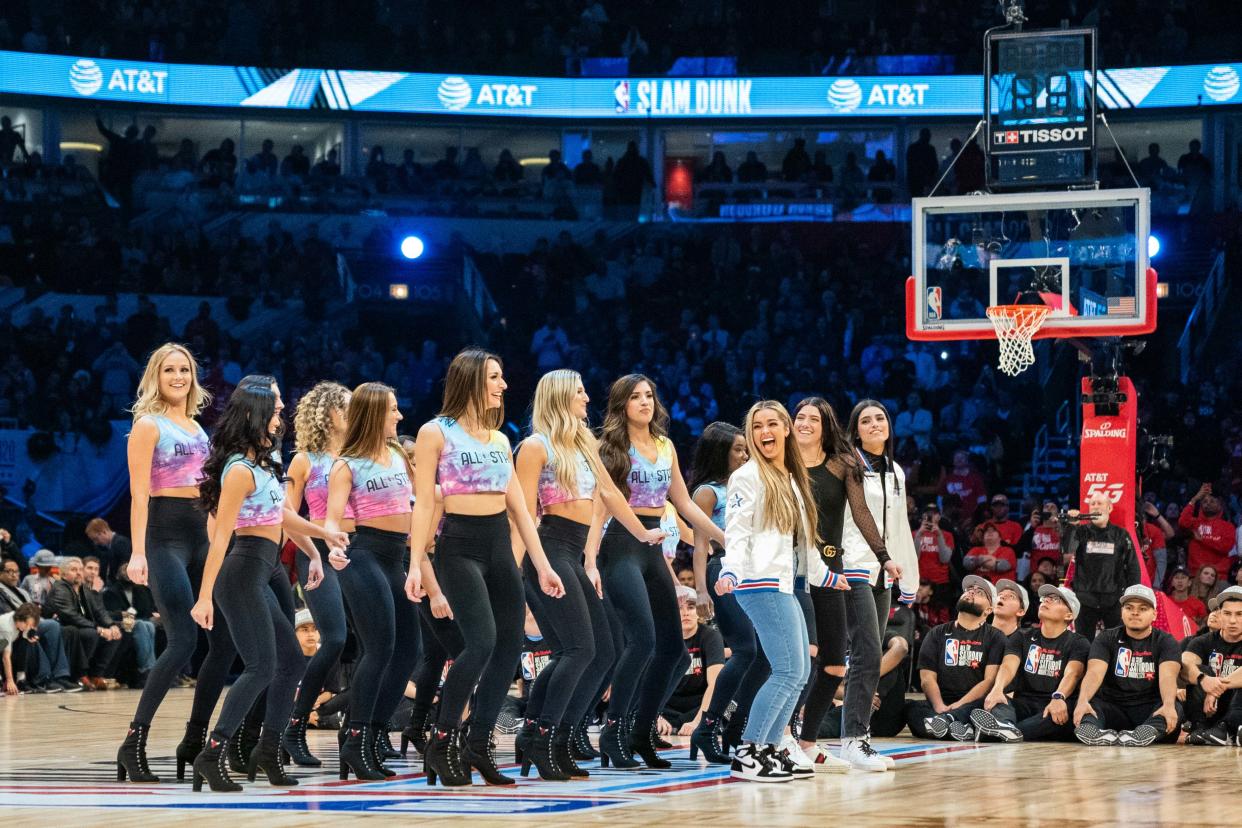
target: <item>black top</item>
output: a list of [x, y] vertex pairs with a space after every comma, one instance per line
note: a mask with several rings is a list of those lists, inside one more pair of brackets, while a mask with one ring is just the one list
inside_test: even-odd
[[1126, 588], [1140, 582], [1139, 561], [1129, 534], [1123, 527], [1112, 524], [1102, 528], [1088, 524], [1071, 526], [1062, 536], [1062, 548], [1066, 557], [1074, 561], [1073, 589], [1084, 607], [1112, 606]]
[[675, 710], [690, 711], [698, 708], [707, 689], [707, 669], [712, 666], [723, 664], [725, 660], [723, 639], [720, 633], [712, 627], [700, 624], [696, 633], [684, 641], [686, 648], [690, 655], [690, 663], [669, 700], [667, 706]]
[[[844, 480], [832, 474], [826, 463], [808, 468], [817, 513], [819, 541], [817, 548], [831, 571], [838, 573], [843, 571], [841, 548], [844, 519], [844, 511], [846, 507], [846, 493]], [[830, 546], [830, 550], [822, 551]]]
[[1200, 670], [1209, 675], [1224, 679], [1242, 668], [1242, 642], [1228, 643], [1218, 631], [1196, 636], [1185, 643], [1184, 651], [1193, 653], [1201, 659]]
[[1015, 696], [1034, 703], [1047, 704], [1064, 677], [1064, 669], [1071, 662], [1076, 661], [1085, 664], [1090, 651], [1090, 644], [1084, 636], [1068, 629], [1054, 639], [1046, 638], [1037, 627], [1019, 631], [1008, 637], [1005, 656], [1016, 655], [1021, 661], [1012, 686]]
[[547, 666], [552, 654], [552, 646], [546, 637], [535, 639], [524, 635], [523, 646], [520, 661], [520, 674], [523, 681], [521, 698], [525, 700], [529, 695], [532, 684], [542, 670]]
[[986, 668], [991, 665], [999, 665], [1003, 659], [1005, 648], [1005, 636], [989, 623], [972, 630], [962, 628], [954, 622], [938, 625], [930, 630], [922, 644], [919, 654], [919, 669], [934, 671], [944, 704], [951, 704], [959, 700], [984, 679]]
[[1160, 665], [1170, 661], [1180, 663], [1180, 649], [1175, 639], [1167, 632], [1153, 628], [1147, 637], [1139, 639], [1130, 638], [1124, 626], [1101, 631], [1095, 638], [1090, 649], [1090, 660], [1104, 660], [1108, 665], [1104, 680], [1098, 692], [1099, 697], [1104, 701], [1123, 706], [1160, 702], [1158, 674]]

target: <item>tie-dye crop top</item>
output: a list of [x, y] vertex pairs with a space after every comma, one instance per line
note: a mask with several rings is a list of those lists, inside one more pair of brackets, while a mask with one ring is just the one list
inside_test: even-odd
[[705, 488], [713, 492], [715, 498], [715, 502], [710, 517], [713, 523], [723, 531], [725, 527], [726, 488], [725, 484], [708, 482], [701, 484], [695, 493]]
[[235, 528], [278, 526], [282, 524], [285, 493], [282, 481], [276, 475], [240, 454], [234, 454], [227, 460], [221, 475], [222, 480], [226, 477], [234, 465], [240, 464], [245, 466], [251, 473], [254, 483], [254, 489], [244, 500], [239, 512]]
[[150, 491], [157, 491], [167, 489], [198, 486], [202, 475], [202, 467], [210, 448], [208, 436], [198, 423], [194, 423], [195, 433], [188, 432], [168, 418], [160, 415], [149, 415], [158, 427], [159, 435], [152, 456], [150, 474]]
[[652, 462], [642, 455], [635, 446], [631, 445], [629, 452], [631, 466], [628, 481], [630, 491], [629, 500], [630, 506], [636, 508], [663, 508], [671, 482], [674, 451], [672, 442], [666, 437], [656, 438], [657, 454], [656, 460]]
[[513, 470], [508, 443], [501, 433], [494, 430], [489, 433], [488, 442], [481, 442], [472, 437], [454, 418], [438, 417], [434, 421], [443, 432], [444, 444], [437, 464], [437, 479], [444, 497], [461, 494], [501, 493], [506, 492]]
[[538, 504], [543, 507], [579, 500], [589, 500], [593, 498], [597, 483], [593, 469], [581, 451], [576, 452], [576, 492], [567, 491], [561, 486], [556, 473], [556, 460], [549, 440], [546, 435], [536, 432], [532, 435], [543, 444], [547, 458], [540, 472], [538, 483]]
[[356, 520], [361, 521], [387, 516], [407, 514], [412, 511], [412, 484], [404, 458], [397, 449], [389, 447], [389, 465], [382, 465], [369, 458], [339, 458], [351, 468], [352, 484], [348, 503]]
[[[304, 497], [306, 501], [309, 516], [312, 521], [325, 520], [328, 496], [329, 475], [335, 458], [326, 452], [307, 452], [306, 454], [309, 464], [309, 470], [304, 490]], [[347, 502], [343, 518], [353, 520], [355, 516], [352, 503]]]

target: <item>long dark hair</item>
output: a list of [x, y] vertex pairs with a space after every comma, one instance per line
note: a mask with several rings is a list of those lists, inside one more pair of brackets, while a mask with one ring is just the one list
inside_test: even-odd
[[[895, 469], [894, 447], [895, 439], [893, 422], [886, 407], [880, 401], [872, 399], [863, 399], [856, 404], [851, 413], [848, 428], [848, 439], [851, 444], [860, 448], [862, 444], [858, 428], [859, 420], [862, 412], [866, 409], [872, 407], [879, 408], [884, 414], [889, 426], [889, 434], [884, 446], [883, 453], [888, 469]], [[895, 490], [900, 494], [899, 484], [894, 482]]]
[[715, 421], [705, 427], [695, 447], [692, 472], [689, 488], [692, 493], [706, 483], [725, 483], [729, 476], [729, 467], [731, 451], [736, 438], [743, 435], [741, 429], [731, 423]]
[[630, 397], [637, 386], [644, 382], [651, 387], [653, 398], [653, 417], [649, 426], [650, 433], [657, 439], [666, 435], [668, 430], [669, 416], [659, 397], [656, 383], [643, 374], [628, 374], [617, 379], [610, 385], [605, 417], [600, 434], [600, 455], [609, 474], [623, 495], [628, 498], [630, 494], [628, 479], [630, 470], [628, 421], [626, 411]]
[[208, 456], [203, 465], [199, 501], [200, 508], [213, 513], [219, 504], [224, 467], [232, 455], [253, 456], [254, 464], [268, 471], [279, 478], [283, 477], [283, 465], [273, 450], [278, 446], [278, 435], [269, 432], [269, 424], [276, 411], [276, 397], [269, 384], [239, 384], [230, 397], [223, 412], [217, 421]]
[[817, 409], [821, 418], [821, 447], [827, 460], [835, 460], [843, 464], [847, 472], [858, 480], [862, 479], [861, 467], [831, 404], [822, 397], [813, 396], [802, 399], [794, 408], [794, 420], [803, 407], [811, 406]]
[[499, 429], [504, 422], [503, 398], [500, 406], [495, 409], [488, 408], [486, 384], [487, 380], [487, 361], [494, 360], [503, 371], [503, 363], [498, 355], [479, 348], [467, 348], [458, 353], [449, 364], [446, 373], [442, 405], [440, 415], [455, 420], [460, 420], [468, 414], [478, 419], [473, 425], [477, 427], [481, 426], [491, 430]]
[[[238, 383], [237, 388], [261, 388], [270, 389], [274, 387], [278, 387], [278, 381], [273, 375], [261, 374], [248, 374], [241, 379]], [[278, 429], [275, 435], [277, 439], [276, 447], [280, 448], [280, 442], [285, 435], [286, 429], [285, 423], [282, 418], [279, 424]]]

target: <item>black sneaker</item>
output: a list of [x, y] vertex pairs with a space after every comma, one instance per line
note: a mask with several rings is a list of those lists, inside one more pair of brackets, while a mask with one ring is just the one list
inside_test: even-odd
[[972, 724], [960, 722], [955, 720], [949, 726], [949, 735], [955, 740], [961, 742], [966, 742], [975, 741], [976, 737], [976, 732]]
[[20, 693], [25, 694], [43, 694], [47, 692], [38, 685], [23, 680], [18, 682], [18, 688]]
[[57, 682], [53, 679], [47, 679], [36, 684], [44, 693], [51, 694], [61, 693], [64, 692], [64, 688]]
[[942, 714], [925, 718], [924, 723], [925, 729], [938, 739], [943, 739], [949, 732], [950, 724], [955, 720], [950, 716]]
[[1011, 743], [1023, 741], [1023, 735], [1019, 728], [1010, 722], [999, 720], [990, 711], [980, 708], [971, 712], [971, 722], [982, 734], [996, 738], [1002, 741]]
[[793, 775], [785, 770], [775, 761], [771, 746], [760, 747], [749, 743], [741, 745], [735, 752], [731, 765], [731, 776], [739, 780], [758, 782], [787, 782], [793, 779]]
[[1200, 728], [1191, 732], [1187, 739], [1187, 745], [1206, 746], [1230, 746], [1230, 735], [1223, 721], [1211, 727]]
[[1161, 736], [1161, 731], [1152, 725], [1144, 724], [1130, 731], [1122, 731], [1117, 734], [1117, 745], [1127, 747], [1145, 747], [1154, 743]]
[[77, 693], [84, 692], [83, 688], [78, 684], [67, 677], [59, 677], [54, 680], [63, 688], [66, 693]]
[[1118, 744], [1118, 734], [1115, 730], [1102, 729], [1092, 722], [1084, 721], [1075, 729], [1075, 736], [1081, 743], [1091, 746], [1114, 746]]

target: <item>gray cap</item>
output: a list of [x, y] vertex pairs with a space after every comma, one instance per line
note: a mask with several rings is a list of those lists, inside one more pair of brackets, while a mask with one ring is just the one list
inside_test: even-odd
[[697, 601], [697, 594], [695, 590], [682, 584], [678, 584], [675, 592], [679, 602], [683, 601], [687, 601], [694, 605]]
[[1132, 599], [1137, 599], [1149, 604], [1153, 609], [1157, 608], [1156, 596], [1153, 590], [1149, 587], [1142, 584], [1134, 584], [1126, 589], [1121, 597], [1120, 602], [1123, 605]]
[[30, 559], [30, 565], [38, 567], [52, 567], [58, 565], [58, 557], [51, 551], [47, 549], [41, 549]]
[[1041, 599], [1049, 595], [1056, 595], [1062, 599], [1070, 609], [1072, 614], [1072, 618], [1077, 618], [1081, 608], [1080, 602], [1076, 595], [1070, 588], [1051, 584], [1044, 584], [1039, 589], [1038, 594]]
[[1008, 579], [999, 579], [995, 585], [996, 590], [998, 594], [1007, 589], [1013, 591], [1019, 598], [1022, 610], [1025, 611], [1029, 608], [1029, 594], [1025, 587], [1015, 581]]
[[969, 586], [974, 585], [980, 587], [989, 597], [991, 604], [995, 604], [997, 594], [995, 585], [987, 579], [977, 575], [967, 575], [962, 582], [962, 588], [964, 593]]
[[1227, 600], [1235, 600], [1242, 601], [1242, 586], [1235, 585], [1225, 589], [1209, 600], [1208, 604], [1210, 611], [1215, 611], [1221, 607]]
[[311, 613], [309, 609], [304, 608], [297, 611], [295, 615], [295, 628], [305, 625], [314, 624], [314, 621]]

